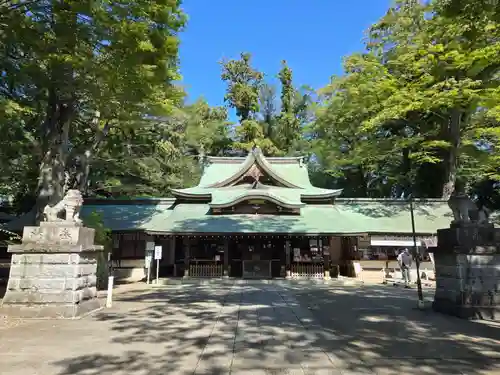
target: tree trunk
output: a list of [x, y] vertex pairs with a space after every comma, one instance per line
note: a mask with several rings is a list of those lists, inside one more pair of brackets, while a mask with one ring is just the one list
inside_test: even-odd
[[401, 167], [402, 173], [404, 177], [404, 181], [402, 181], [403, 193], [404, 197], [406, 197], [411, 193], [414, 197], [416, 193], [415, 184], [411, 175], [411, 168], [412, 168], [410, 156], [410, 149], [406, 146], [402, 151], [402, 162]]
[[64, 193], [65, 170], [68, 151], [69, 137], [69, 129], [74, 113], [74, 100], [63, 101], [58, 96], [55, 90], [50, 90], [47, 111], [47, 116], [43, 127], [44, 131], [45, 151], [43, 159], [40, 166], [37, 192], [36, 211], [36, 223], [42, 220], [43, 209], [47, 204], [51, 205], [55, 204], [63, 198]]
[[449, 118], [448, 131], [448, 140], [450, 144], [450, 147], [444, 159], [445, 178], [442, 191], [442, 199], [449, 199], [455, 188], [455, 186], [457, 175], [459, 152], [461, 137], [460, 131], [461, 129], [462, 118], [464, 114], [462, 110], [458, 109], [453, 109]]
[[[40, 166], [37, 190], [37, 199], [35, 207], [35, 217], [36, 223], [42, 220], [43, 210], [47, 204], [52, 205], [60, 201], [64, 195], [65, 171], [69, 148], [69, 136], [70, 126], [75, 113], [76, 96], [74, 82], [74, 68], [70, 62], [51, 62], [48, 78], [50, 80], [48, 94], [46, 114], [42, 129], [41, 138], [42, 142], [43, 158]], [[51, 46], [51, 52], [70, 56], [74, 54], [77, 41], [76, 33], [78, 21], [77, 14], [73, 9], [71, 3], [63, 2], [51, 2], [51, 22], [50, 27], [54, 33], [58, 45]]]
[[100, 114], [97, 110], [94, 118], [93, 122], [96, 127], [96, 133], [94, 141], [90, 147], [81, 155], [79, 155], [79, 163], [78, 167], [75, 181], [76, 181], [74, 188], [79, 190], [83, 193], [86, 194], [88, 190], [88, 185], [93, 158], [99, 153], [100, 147], [103, 141], [109, 132], [112, 126], [110, 119], [106, 122], [101, 132], [98, 127], [98, 123], [100, 119]]

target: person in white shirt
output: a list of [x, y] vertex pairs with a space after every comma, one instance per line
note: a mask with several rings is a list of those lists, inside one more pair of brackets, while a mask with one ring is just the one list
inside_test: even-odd
[[397, 259], [400, 269], [401, 269], [402, 277], [405, 283], [405, 287], [409, 289], [409, 285], [411, 282], [410, 271], [412, 263], [412, 258], [407, 248], [406, 248], [398, 255]]

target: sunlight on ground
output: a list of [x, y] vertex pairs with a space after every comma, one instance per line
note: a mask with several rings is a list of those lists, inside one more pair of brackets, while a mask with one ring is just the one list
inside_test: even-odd
[[361, 321], [372, 322], [390, 322], [394, 319], [388, 316], [374, 315], [368, 315], [366, 316], [365, 316], [360, 319]]
[[410, 292], [389, 288], [330, 288], [323, 286], [288, 287], [255, 283], [251, 285], [190, 286], [182, 289], [169, 287], [118, 292], [113, 307], [79, 321], [40, 322], [4, 330], [0, 342], [2, 374], [17, 375], [159, 375], [228, 374], [227, 368], [234, 368], [233, 374], [247, 373], [253, 375], [277, 373], [317, 374], [438, 375], [494, 375], [499, 363], [500, 331], [496, 328], [414, 309], [414, 301]]

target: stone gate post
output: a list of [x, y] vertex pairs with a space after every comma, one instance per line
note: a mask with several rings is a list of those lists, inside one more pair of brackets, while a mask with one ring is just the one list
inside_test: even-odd
[[438, 245], [434, 253], [436, 280], [436, 287], [433, 308], [436, 311], [468, 319], [477, 319], [500, 320], [500, 230], [489, 223], [460, 222], [453, 224], [449, 228], [438, 230]]

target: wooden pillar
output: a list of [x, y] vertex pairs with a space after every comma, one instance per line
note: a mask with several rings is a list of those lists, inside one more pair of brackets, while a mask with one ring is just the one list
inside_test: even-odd
[[286, 278], [291, 278], [291, 253], [290, 255], [291, 249], [291, 242], [290, 240], [286, 240], [285, 245], [285, 254], [286, 258], [285, 262], [286, 274]]
[[330, 272], [330, 259], [329, 246], [323, 246], [326, 245], [322, 242], [324, 242], [323, 238], [318, 240], [318, 244], [319, 250], [320, 248], [323, 253], [324, 267], [324, 279], [328, 281], [331, 277]]
[[168, 247], [169, 251], [168, 256], [168, 260], [167, 265], [168, 263], [172, 270], [172, 276], [174, 276], [175, 277], [177, 273], [176, 269], [175, 258], [175, 247], [176, 245], [175, 236], [172, 236], [168, 238]]
[[190, 238], [186, 236], [185, 238], [184, 236], [184, 264], [185, 268], [184, 273], [184, 277], [189, 277], [190, 254]]
[[176, 244], [176, 240], [175, 236], [171, 236], [169, 240], [169, 264], [175, 264], [175, 254]]
[[355, 237], [342, 237], [341, 242], [342, 262], [343, 266], [344, 276], [350, 277], [354, 277], [353, 254], [354, 243], [353, 238]]
[[224, 260], [223, 277], [228, 279], [230, 271], [229, 268], [229, 241], [227, 237], [224, 237]]

